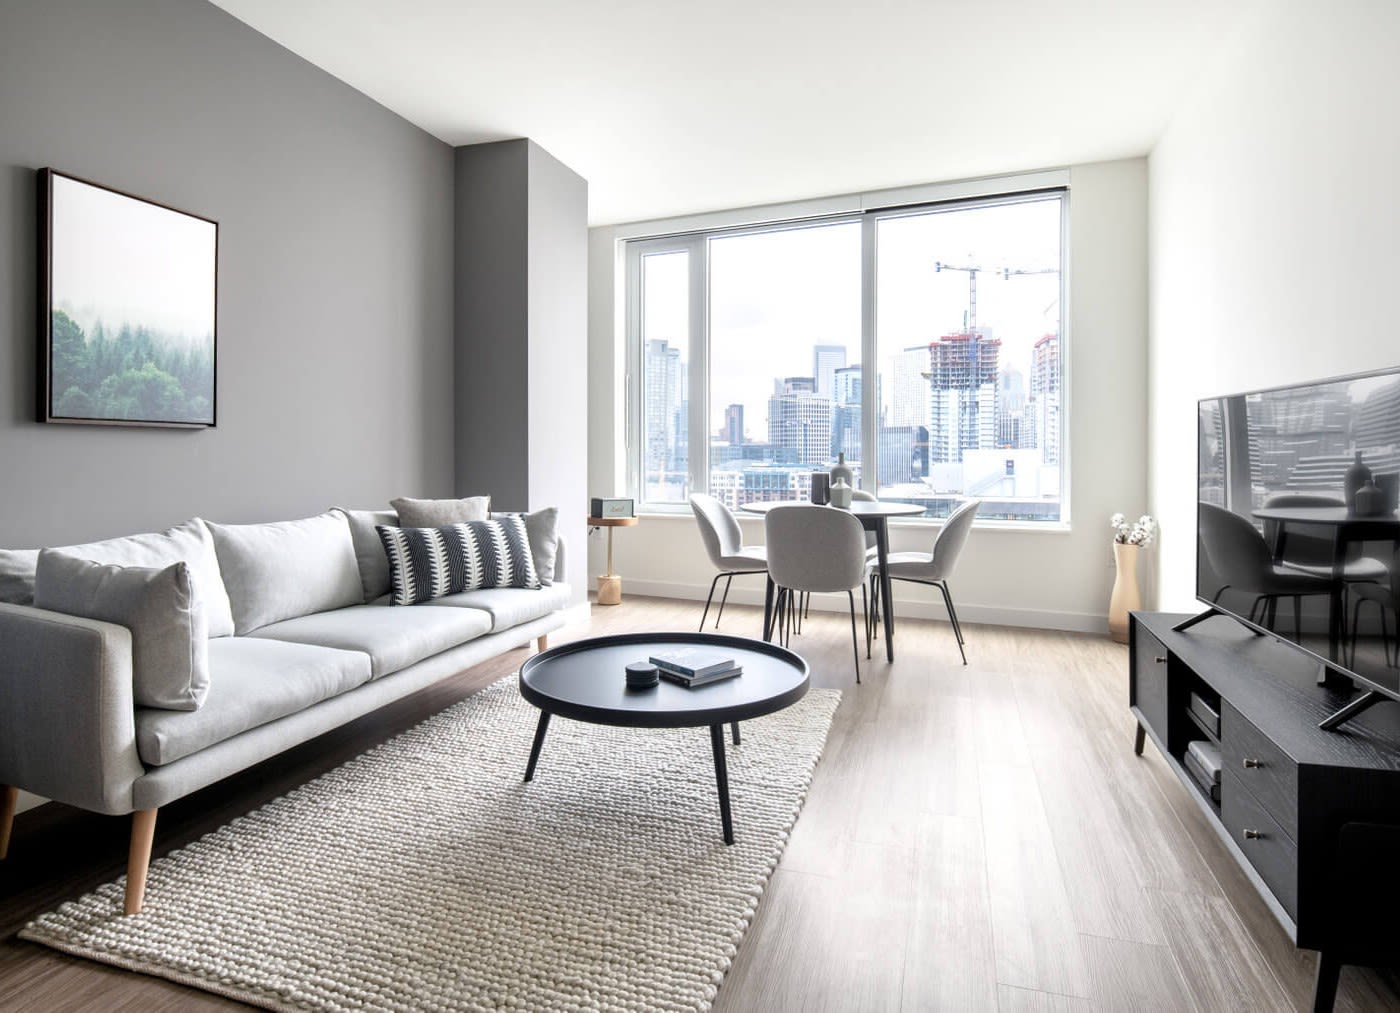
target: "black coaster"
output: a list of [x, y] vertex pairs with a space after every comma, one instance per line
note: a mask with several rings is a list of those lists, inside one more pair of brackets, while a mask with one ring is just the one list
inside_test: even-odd
[[626, 684], [629, 689], [647, 689], [656, 687], [659, 682], [659, 672], [656, 666], [648, 662], [638, 662], [626, 665]]

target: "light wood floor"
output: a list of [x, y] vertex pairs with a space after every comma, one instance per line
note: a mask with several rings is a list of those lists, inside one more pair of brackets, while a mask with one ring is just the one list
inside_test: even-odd
[[[968, 666], [962, 666], [947, 624], [903, 620], [896, 632], [897, 662], [863, 662], [863, 685], [854, 685], [846, 614], [815, 612], [793, 646], [810, 661], [815, 684], [845, 693], [801, 818], [719, 994], [721, 1010], [897, 1009], [1000, 1010], [1303, 1010], [1309, 1006], [1314, 956], [1294, 949], [1150, 744], [1141, 759], [1132, 753], [1133, 721], [1127, 710], [1127, 650], [1100, 637], [968, 625]], [[128, 822], [50, 805], [19, 816], [9, 859], [0, 864], [0, 1009], [205, 1010], [238, 1008], [238, 1004], [18, 942], [13, 935], [30, 916], [121, 873]], [[156, 854], [185, 843], [510, 672], [528, 655], [523, 650], [484, 665], [161, 811]], [[595, 607], [592, 628], [571, 635], [694, 627], [700, 608], [693, 603], [629, 597], [620, 607]], [[1400, 1009], [1400, 974], [1347, 967], [1344, 971], [1337, 1010]], [[729, 607], [721, 631], [754, 634], [761, 622], [758, 609]]]

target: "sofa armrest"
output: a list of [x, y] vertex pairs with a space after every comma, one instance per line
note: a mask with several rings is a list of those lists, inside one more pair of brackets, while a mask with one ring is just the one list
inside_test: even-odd
[[131, 813], [134, 781], [145, 774], [136, 747], [132, 674], [131, 634], [125, 627], [20, 605], [0, 604], [0, 782], [89, 810], [111, 814]]
[[559, 535], [557, 542], [553, 579], [554, 583], [567, 583], [565, 565], [566, 558], [565, 547], [565, 541], [563, 537]]

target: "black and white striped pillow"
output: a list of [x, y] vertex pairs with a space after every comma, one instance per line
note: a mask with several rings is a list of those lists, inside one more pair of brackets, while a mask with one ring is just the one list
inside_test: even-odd
[[492, 588], [541, 588], [524, 522], [518, 515], [494, 520], [468, 522], [433, 528], [403, 528], [381, 525], [375, 526], [390, 563], [392, 605], [414, 605], [465, 591]]

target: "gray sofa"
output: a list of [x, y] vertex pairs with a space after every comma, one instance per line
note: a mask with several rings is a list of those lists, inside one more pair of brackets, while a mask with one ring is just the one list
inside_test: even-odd
[[5, 552], [0, 570], [0, 858], [8, 844], [18, 788], [99, 813], [134, 815], [126, 894], [126, 912], [140, 911], [157, 811], [159, 807], [495, 655], [535, 642], [544, 650], [548, 633], [562, 626], [569, 597], [562, 543], [533, 550], [543, 587], [468, 591], [409, 608], [389, 605], [389, 566], [373, 525], [397, 522], [390, 512], [336, 510], [304, 521], [226, 526], [194, 520], [160, 535], [142, 535], [56, 550], [60, 555], [125, 567], [173, 566], [197, 591], [194, 611], [208, 633], [205, 682], [192, 709], [143, 706], [139, 701], [152, 634], [140, 634], [135, 655], [131, 630], [122, 625], [22, 603], [32, 585], [45, 604], [43, 566], [34, 553]]

